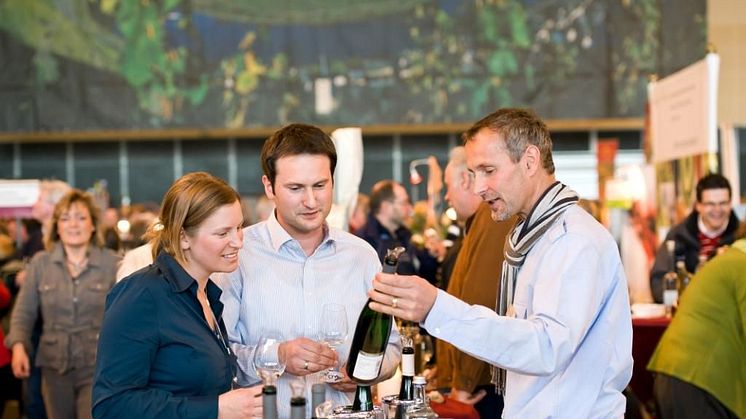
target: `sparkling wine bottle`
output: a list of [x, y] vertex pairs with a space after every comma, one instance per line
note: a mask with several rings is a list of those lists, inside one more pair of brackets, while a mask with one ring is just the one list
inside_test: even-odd
[[355, 396], [352, 407], [352, 412], [367, 412], [373, 410], [373, 405], [372, 394], [371, 389], [369, 385], [364, 385], [358, 384], [356, 389]]
[[410, 346], [405, 346], [402, 350], [402, 360], [401, 364], [402, 370], [402, 376], [398, 400], [414, 400], [414, 387], [413, 380], [415, 373], [414, 348]]
[[402, 373], [400, 389], [397, 401], [397, 407], [395, 415], [395, 419], [402, 419], [407, 408], [414, 399], [414, 395], [415, 391], [414, 386], [415, 364], [415, 351], [411, 344], [411, 340], [408, 340], [409, 345], [405, 345], [402, 350], [402, 356], [401, 369]]
[[[370, 299], [364, 306], [359, 316], [355, 330], [346, 367], [347, 374], [351, 379], [359, 384], [372, 384], [379, 375], [392, 326], [392, 316], [387, 314], [374, 311], [369, 308]], [[383, 273], [395, 273], [399, 256], [405, 251], [402, 246], [388, 251], [383, 264]]]

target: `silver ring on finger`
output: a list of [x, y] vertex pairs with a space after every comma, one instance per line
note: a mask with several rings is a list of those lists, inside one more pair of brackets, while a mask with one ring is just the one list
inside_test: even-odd
[[391, 304], [392, 308], [396, 308], [398, 307], [398, 303], [399, 299], [396, 297], [394, 297]]
[[309, 362], [306, 360], [304, 360], [304, 362], [303, 369], [305, 370], [309, 370]]

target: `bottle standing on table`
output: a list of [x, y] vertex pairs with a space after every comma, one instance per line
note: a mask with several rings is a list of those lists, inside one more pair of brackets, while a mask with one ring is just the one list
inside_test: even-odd
[[416, 376], [413, 381], [414, 383], [414, 387], [415, 403], [407, 409], [403, 416], [404, 419], [434, 419], [440, 417], [431, 409], [426, 393], [426, 379], [422, 376]]
[[291, 412], [291, 419], [306, 419], [306, 399], [303, 394], [305, 390], [305, 385], [302, 381], [298, 380], [298, 381], [291, 382], [292, 396], [290, 400]]
[[[368, 307], [371, 300], [368, 300], [360, 313], [351, 345], [346, 368], [346, 372], [351, 379], [359, 384], [369, 385], [373, 383], [379, 375], [393, 322], [391, 315], [374, 311]], [[384, 260], [383, 273], [395, 273], [399, 257], [405, 250], [403, 246], [389, 250]]]
[[402, 370], [402, 375], [399, 396], [399, 400], [414, 400], [414, 384], [413, 379], [415, 374], [414, 372], [415, 368], [414, 361], [414, 349], [410, 346], [404, 346], [402, 350], [402, 360], [401, 364]]
[[352, 412], [368, 412], [373, 410], [373, 405], [372, 394], [371, 389], [369, 385], [358, 384], [356, 391], [355, 396], [352, 407]]
[[406, 403], [414, 400], [414, 395], [415, 355], [414, 348], [410, 345], [405, 345], [402, 350], [402, 360], [401, 365], [402, 371], [401, 384], [398, 398], [398, 402], [395, 417], [397, 419], [402, 419], [406, 408], [412, 403]]
[[263, 419], [278, 419], [278, 412], [276, 399], [277, 397], [277, 388], [273, 385], [264, 385], [262, 392], [263, 414]]
[[679, 299], [682, 297], [689, 284], [691, 281], [692, 274], [687, 271], [684, 260], [683, 259], [676, 262], [678, 279], [679, 285]]
[[326, 395], [325, 392], [326, 391], [325, 384], [321, 383], [316, 383], [312, 385], [312, 408], [311, 413], [312, 411], [312, 419], [317, 419], [316, 411], [317, 407], [325, 402]]
[[663, 300], [665, 307], [666, 317], [672, 317], [675, 313], [677, 303], [679, 294], [679, 287], [678, 276], [676, 272], [674, 263], [675, 259], [674, 256], [675, 242], [671, 240], [666, 241], [666, 245], [669, 255], [670, 261], [670, 268], [663, 278]]

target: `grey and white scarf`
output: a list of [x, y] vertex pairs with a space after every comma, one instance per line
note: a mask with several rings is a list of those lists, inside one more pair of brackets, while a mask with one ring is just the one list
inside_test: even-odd
[[[505, 250], [505, 257], [502, 267], [501, 283], [496, 306], [497, 313], [502, 316], [506, 316], [509, 308], [513, 303], [518, 273], [524, 262], [527, 255], [533, 246], [554, 223], [557, 218], [569, 207], [576, 204], [579, 198], [575, 191], [558, 181], [551, 185], [543, 194], [526, 217], [515, 225], [506, 239]], [[492, 382], [499, 394], [505, 394], [506, 370], [492, 365]]]

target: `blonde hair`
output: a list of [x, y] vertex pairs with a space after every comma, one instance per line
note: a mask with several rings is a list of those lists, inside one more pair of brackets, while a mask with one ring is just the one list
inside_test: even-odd
[[193, 172], [185, 175], [175, 181], [164, 196], [158, 221], [148, 230], [147, 237], [152, 245], [153, 259], [157, 258], [158, 253], [162, 250], [170, 254], [181, 264], [186, 263], [186, 259], [180, 245], [181, 233], [192, 235], [206, 219], [221, 207], [240, 201], [240, 197], [234, 189], [221, 179], [205, 172]]
[[90, 238], [89, 243], [102, 248], [104, 242], [99, 225], [99, 210], [90, 194], [78, 189], [72, 189], [60, 198], [55, 206], [51, 221], [51, 227], [45, 240], [45, 248], [50, 251], [60, 239], [57, 229], [57, 225], [61, 216], [70, 209], [73, 203], [81, 203], [89, 212], [94, 230]]

